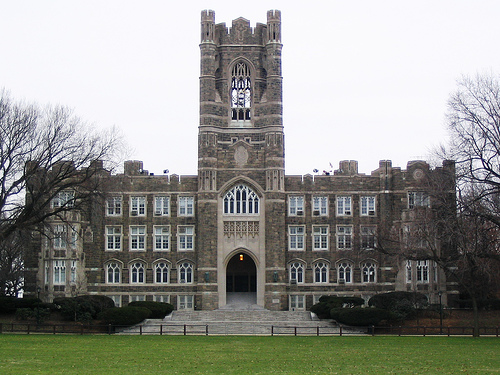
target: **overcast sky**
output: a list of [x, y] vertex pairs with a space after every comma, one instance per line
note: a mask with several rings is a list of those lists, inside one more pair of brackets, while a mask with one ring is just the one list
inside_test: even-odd
[[358, 159], [361, 172], [368, 173], [377, 168], [380, 159], [392, 159], [393, 165], [405, 168], [408, 160], [428, 159], [431, 148], [446, 141], [445, 105], [460, 76], [500, 72], [500, 1], [473, 0], [392, 1], [374, 0], [314, 1], [236, 1], [96, 0], [0, 0], [0, 87], [6, 88], [15, 99], [70, 106], [82, 118], [102, 128], [116, 126], [121, 129], [132, 149], [129, 159], [144, 160], [144, 168], [159, 175], [165, 168], [178, 175], [196, 174], [199, 113], [199, 66], [200, 12], [204, 9], [214, 9], [217, 22], [231, 25], [232, 20], [242, 16], [254, 26], [257, 22], [266, 23], [267, 9], [282, 10], [285, 149], [287, 174], [306, 174], [315, 169], [330, 169], [330, 163], [337, 169], [339, 160]]

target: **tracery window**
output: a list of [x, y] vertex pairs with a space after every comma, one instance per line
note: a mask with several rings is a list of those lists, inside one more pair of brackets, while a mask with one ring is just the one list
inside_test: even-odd
[[362, 273], [362, 279], [363, 283], [376, 282], [376, 265], [373, 263], [368, 261], [361, 265]]
[[231, 117], [233, 121], [241, 121], [250, 120], [251, 116], [251, 104], [252, 90], [250, 74], [250, 70], [247, 64], [243, 62], [238, 62], [233, 67], [231, 77]]
[[253, 215], [259, 213], [259, 197], [254, 191], [244, 184], [239, 184], [241, 185], [237, 185], [227, 192], [224, 198], [224, 214], [247, 215]]
[[160, 262], [155, 264], [155, 283], [168, 283], [169, 281], [169, 265], [165, 262]]
[[324, 283], [328, 282], [328, 265], [323, 262], [319, 262], [314, 265], [314, 282], [317, 283]]
[[107, 264], [106, 271], [107, 275], [106, 279], [108, 284], [111, 283], [120, 283], [121, 279], [121, 269], [120, 264], [116, 262], [112, 262]]
[[345, 261], [338, 264], [338, 282], [341, 283], [351, 283], [352, 281], [352, 264], [349, 262]]
[[178, 277], [179, 283], [192, 283], [193, 281], [193, 266], [191, 263], [187, 262], [182, 262], [178, 267]]
[[304, 273], [304, 265], [300, 262], [295, 262], [290, 265], [290, 282], [293, 283], [303, 283], [304, 281], [303, 275]]
[[130, 278], [130, 282], [133, 283], [144, 283], [145, 279], [144, 280], [145, 272], [145, 267], [143, 263], [141, 262], [136, 262], [131, 265], [130, 270], [131, 273]]

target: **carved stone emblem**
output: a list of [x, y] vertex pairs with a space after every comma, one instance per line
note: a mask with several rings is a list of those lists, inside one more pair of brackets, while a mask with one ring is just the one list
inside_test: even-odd
[[234, 158], [238, 166], [244, 166], [248, 161], [248, 156], [249, 158], [248, 152], [244, 146], [241, 145], [236, 148]]

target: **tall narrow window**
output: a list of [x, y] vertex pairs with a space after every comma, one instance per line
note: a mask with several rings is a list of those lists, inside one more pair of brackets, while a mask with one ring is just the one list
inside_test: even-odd
[[315, 264], [314, 269], [314, 282], [317, 283], [324, 283], [328, 282], [328, 265], [323, 262], [319, 262]]
[[64, 260], [55, 260], [54, 263], [54, 284], [59, 284], [59, 285], [67, 283], [66, 282], [66, 264]]
[[247, 215], [253, 215], [259, 213], [259, 198], [255, 192], [246, 185], [241, 184], [234, 187], [225, 194], [224, 201], [224, 214]]
[[338, 282], [341, 283], [351, 283], [352, 281], [352, 264], [348, 262], [342, 262], [338, 264]]
[[193, 281], [193, 266], [191, 263], [187, 262], [182, 262], [178, 267], [178, 274], [179, 282], [182, 283], [192, 283]]
[[304, 281], [303, 277], [304, 269], [304, 265], [299, 262], [295, 262], [290, 265], [290, 282], [293, 283], [303, 283]]
[[120, 264], [116, 263], [117, 262], [107, 263], [106, 271], [107, 275], [106, 279], [108, 284], [120, 283], [121, 279], [121, 269]]
[[376, 281], [376, 266], [374, 263], [370, 262], [366, 262], [361, 265], [362, 272], [362, 279], [363, 283], [377, 282]]
[[304, 250], [304, 245], [305, 227], [303, 226], [289, 226], [289, 250]]
[[130, 250], [134, 251], [144, 251], [146, 248], [146, 227], [144, 226], [131, 226], [130, 229]]
[[313, 226], [313, 249], [316, 250], [328, 250], [328, 226]]
[[169, 248], [170, 238], [170, 226], [154, 226], [154, 250], [157, 251], [167, 251], [171, 248]]
[[169, 281], [169, 267], [167, 263], [165, 262], [160, 262], [155, 264], [155, 283], [168, 283]]
[[145, 269], [144, 264], [141, 262], [134, 262], [130, 267], [130, 282], [133, 283], [144, 283], [144, 279]]
[[231, 78], [231, 117], [233, 121], [243, 122], [251, 120], [251, 110], [252, 90], [250, 74], [250, 68], [243, 62], [239, 62], [233, 66]]
[[351, 249], [352, 247], [352, 226], [337, 226], [337, 248], [340, 249]]
[[194, 197], [190, 196], [180, 196], [178, 199], [178, 215], [181, 216], [193, 216], [194, 214]]

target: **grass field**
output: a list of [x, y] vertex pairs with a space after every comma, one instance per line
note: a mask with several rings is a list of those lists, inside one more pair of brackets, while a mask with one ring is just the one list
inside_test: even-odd
[[0, 335], [0, 374], [134, 374], [138, 373], [159, 374], [311, 374], [315, 373], [332, 374], [469, 374], [500, 374], [500, 338], [424, 337], [240, 337], [168, 336], [119, 336], [9, 335]]

